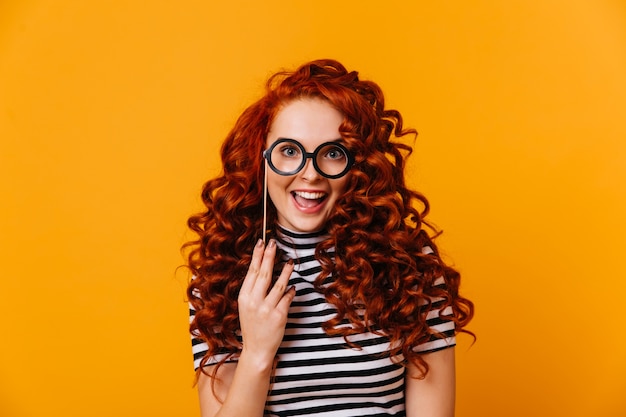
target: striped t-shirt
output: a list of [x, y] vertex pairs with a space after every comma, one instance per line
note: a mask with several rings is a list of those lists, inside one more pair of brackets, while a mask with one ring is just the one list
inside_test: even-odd
[[[294, 259], [296, 265], [288, 283], [296, 287], [296, 295], [290, 307], [285, 335], [277, 353], [278, 360], [265, 407], [265, 416], [331, 416], [335, 417], [372, 416], [405, 416], [404, 389], [405, 368], [401, 364], [403, 356], [389, 357], [389, 338], [369, 332], [349, 336], [349, 340], [359, 346], [359, 349], [348, 346], [342, 336], [329, 336], [322, 330], [322, 324], [335, 316], [336, 310], [312, 284], [322, 269], [314, 255], [316, 245], [326, 237], [321, 233], [303, 234], [282, 230], [276, 241], [285, 254], [285, 259]], [[428, 313], [427, 321], [430, 328], [445, 335], [445, 338], [432, 337], [430, 341], [414, 348], [417, 352], [428, 353], [455, 345], [454, 323], [445, 317], [453, 314], [450, 306], [439, 314], [437, 300], [433, 300], [433, 309]], [[207, 345], [198, 338], [192, 337], [195, 369], [207, 352]], [[209, 359], [209, 365], [219, 362], [226, 355], [218, 352]], [[445, 285], [441, 277], [434, 285]], [[236, 354], [227, 361], [238, 360]], [[190, 312], [192, 320], [195, 313], [192, 308]]]

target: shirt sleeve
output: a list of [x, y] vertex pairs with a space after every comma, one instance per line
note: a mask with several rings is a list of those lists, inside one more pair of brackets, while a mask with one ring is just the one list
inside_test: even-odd
[[[453, 311], [451, 306], [448, 306], [440, 312], [444, 299], [440, 297], [431, 298], [431, 304], [430, 309], [426, 314], [426, 323], [431, 331], [431, 335], [429, 340], [414, 347], [413, 350], [420, 353], [429, 353], [455, 346], [456, 345], [455, 328], [455, 324], [453, 320]], [[440, 288], [445, 289], [446, 284], [443, 276], [436, 279], [433, 285], [436, 288]], [[422, 252], [426, 254], [434, 253], [430, 247], [424, 247]]]
[[[197, 334], [192, 333], [191, 338], [192, 350], [194, 366], [194, 370], [197, 370], [200, 366], [201, 361], [209, 352], [208, 344]], [[238, 354], [232, 355], [229, 352], [225, 351], [219, 351], [209, 357], [205, 365], [206, 366], [214, 365], [224, 360], [226, 363], [238, 361]], [[191, 323], [195, 317], [195, 310], [189, 303], [189, 319]], [[240, 339], [240, 335], [238, 334], [238, 338]]]

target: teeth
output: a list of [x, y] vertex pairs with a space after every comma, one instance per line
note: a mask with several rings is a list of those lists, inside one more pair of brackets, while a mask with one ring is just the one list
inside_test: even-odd
[[325, 193], [321, 192], [309, 192], [298, 191], [294, 192], [294, 194], [302, 198], [312, 200], [319, 199], [325, 196]]

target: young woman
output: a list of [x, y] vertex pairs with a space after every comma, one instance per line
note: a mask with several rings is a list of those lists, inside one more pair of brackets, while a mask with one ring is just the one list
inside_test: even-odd
[[319, 60], [305, 64], [292, 73], [278, 73], [269, 79], [265, 95], [244, 111], [227, 137], [221, 151], [224, 172], [204, 185], [202, 197], [207, 210], [191, 217], [188, 223], [199, 239], [187, 244], [189, 267], [194, 277], [189, 284], [191, 329], [202, 416], [453, 416], [455, 387], [454, 337], [473, 317], [473, 303], [459, 295], [460, 274], [443, 263], [424, 226], [429, 207], [426, 197], [406, 187], [403, 168], [411, 147], [400, 142], [403, 136], [417, 134], [413, 129], [403, 129], [400, 112], [385, 109], [382, 91], [374, 82], [360, 80], [356, 71], [349, 72], [335, 60]]

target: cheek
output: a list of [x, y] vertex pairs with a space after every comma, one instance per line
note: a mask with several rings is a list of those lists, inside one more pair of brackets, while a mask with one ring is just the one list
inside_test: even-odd
[[347, 190], [350, 183], [351, 176], [352, 175], [348, 174], [342, 178], [335, 180], [336, 181], [333, 185], [333, 191], [339, 195], [343, 195], [346, 191]]
[[277, 199], [281, 193], [285, 193], [285, 189], [289, 183], [289, 177], [281, 176], [277, 174], [272, 172], [268, 172], [267, 182], [268, 194], [270, 194], [270, 199], [273, 195]]

